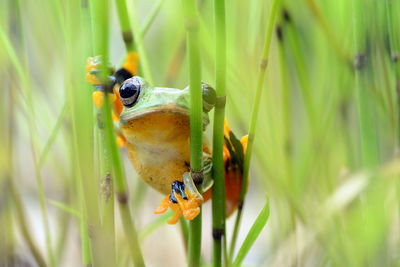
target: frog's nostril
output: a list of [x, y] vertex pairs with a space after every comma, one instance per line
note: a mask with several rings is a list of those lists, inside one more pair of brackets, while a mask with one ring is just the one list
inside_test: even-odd
[[120, 88], [119, 91], [122, 103], [127, 107], [132, 107], [136, 102], [138, 98], [140, 91], [140, 84], [131, 78], [125, 81]]

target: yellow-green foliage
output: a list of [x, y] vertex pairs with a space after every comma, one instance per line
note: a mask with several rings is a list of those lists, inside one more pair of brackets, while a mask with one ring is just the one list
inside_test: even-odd
[[[268, 56], [263, 52], [273, 0], [225, 1], [226, 64], [216, 65], [216, 46], [221, 29], [215, 30], [214, 15], [222, 14], [212, 0], [200, 0], [197, 7], [199, 12], [198, 35], [190, 44], [199, 50], [201, 69], [195, 70], [202, 80], [214, 86], [219, 71], [226, 70], [226, 83], [221, 94], [226, 94], [225, 114], [232, 129], [239, 137], [248, 133], [255, 100], [260, 100], [258, 117], [253, 122], [254, 144], [250, 167], [250, 185], [245, 200], [235, 253], [229, 258], [229, 246], [235, 222], [234, 215], [226, 221], [227, 247], [225, 264], [284, 266], [399, 266], [399, 212], [400, 175], [399, 142], [399, 83], [400, 2], [396, 0], [315, 0], [279, 0]], [[0, 5], [0, 150], [0, 265], [18, 266], [24, 262], [34, 262], [41, 266], [117, 265], [122, 266], [141, 265], [141, 258], [149, 266], [186, 266], [187, 258], [179, 227], [165, 225], [166, 217], [153, 215], [153, 211], [164, 197], [147, 188], [137, 177], [123, 150], [116, 150], [108, 110], [105, 114], [108, 127], [103, 134], [97, 128], [97, 113], [92, 105], [91, 86], [84, 81], [86, 57], [99, 53], [106, 55], [112, 65], [119, 67], [128, 48], [140, 51], [140, 75], [148, 77], [155, 86], [183, 88], [189, 84], [189, 67], [186, 46], [185, 15], [182, 3], [190, 0], [131, 1], [93, 0], [3, 0]], [[203, 208], [202, 263], [218, 265], [220, 261], [212, 260], [211, 208], [207, 203]], [[129, 199], [125, 206], [115, 198], [115, 204], [103, 201], [102, 174], [108, 170], [116, 178], [115, 190], [120, 198], [128, 191]], [[133, 30], [135, 43], [123, 43], [120, 22], [124, 32]], [[260, 65], [268, 64], [262, 82], [258, 81]], [[256, 96], [257, 84], [262, 87], [262, 95]], [[104, 146], [110, 158], [102, 158]], [[205, 132], [212, 141], [212, 128]]]

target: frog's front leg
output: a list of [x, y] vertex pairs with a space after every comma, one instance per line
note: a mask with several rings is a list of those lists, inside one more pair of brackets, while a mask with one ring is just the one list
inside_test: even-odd
[[201, 187], [203, 192], [204, 192], [212, 186], [211, 169], [212, 160], [207, 156], [205, 156], [203, 172], [201, 173], [193, 173], [185, 172], [183, 175], [183, 183], [177, 180], [172, 183], [171, 188], [171, 194], [166, 197], [155, 211], [156, 214], [160, 214], [166, 212], [170, 207], [174, 211], [174, 216], [167, 222], [170, 224], [175, 224], [183, 214], [185, 219], [192, 220], [200, 214], [200, 206], [205, 200], [196, 187]]

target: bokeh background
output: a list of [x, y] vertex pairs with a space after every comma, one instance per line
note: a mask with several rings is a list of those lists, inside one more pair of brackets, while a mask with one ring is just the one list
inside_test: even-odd
[[[237, 247], [241, 244], [269, 196], [271, 217], [242, 264], [247, 266], [400, 266], [399, 189], [400, 162], [398, 157], [399, 133], [399, 73], [398, 53], [400, 18], [400, 4], [398, 0], [343, 0], [329, 1], [309, 0], [291, 1], [281, 1], [276, 20], [257, 124], [250, 185], [246, 198]], [[94, 132], [90, 86], [84, 81], [86, 56], [93, 56], [88, 48], [93, 42], [88, 24], [90, 20], [86, 1], [38, 0], [0, 0], [0, 79], [2, 83], [0, 101], [0, 266], [37, 266], [25, 237], [21, 214], [25, 215], [25, 225], [39, 251], [48, 258], [38, 183], [41, 181], [56, 266], [82, 266], [79, 214], [82, 198], [79, 192], [73, 134], [90, 138]], [[226, 116], [233, 131], [239, 136], [247, 134], [271, 2], [267, 0], [239, 1], [226, 1], [227, 39], [227, 93]], [[137, 20], [142, 30], [148, 26], [143, 41], [146, 55], [155, 86], [183, 88], [188, 84], [184, 21], [181, 0], [129, 0], [128, 11], [132, 20]], [[132, 211], [147, 266], [186, 266], [186, 255], [180, 227], [168, 225], [152, 212], [164, 197], [140, 182], [123, 149], [121, 151], [128, 184]], [[203, 81], [215, 86], [215, 42], [213, 0], [198, 1], [201, 21], [200, 42]], [[114, 1], [109, 1], [109, 61], [114, 66], [119, 67], [126, 54]], [[203, 213], [202, 253], [205, 264], [210, 264], [212, 255], [211, 204], [205, 203]], [[117, 244], [122, 266], [130, 266], [121, 223], [116, 215]], [[88, 106], [89, 114], [79, 114], [83, 119], [74, 133], [71, 103]], [[231, 236], [234, 221], [233, 216], [227, 220], [228, 241]], [[210, 141], [212, 132], [212, 122], [205, 133]], [[85, 151], [84, 157], [93, 158], [95, 151]], [[99, 182], [93, 185], [99, 193]], [[79, 164], [86, 167], [87, 162], [83, 160]]]

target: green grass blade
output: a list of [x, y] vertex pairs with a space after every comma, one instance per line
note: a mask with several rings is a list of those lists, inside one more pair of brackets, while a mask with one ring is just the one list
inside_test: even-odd
[[63, 122], [67, 114], [67, 103], [66, 101], [61, 109], [60, 113], [57, 118], [56, 122], [53, 129], [52, 130], [48, 139], [45, 144], [44, 148], [43, 148], [39, 158], [39, 166], [42, 167], [51, 148], [55, 140], [58, 135], [59, 131], [61, 128]]
[[268, 61], [270, 48], [275, 21], [275, 19], [279, 6], [280, 0], [274, 0], [271, 7], [267, 25], [265, 40], [257, 81], [256, 93], [252, 110], [248, 138], [248, 142], [245, 159], [244, 165], [242, 185], [240, 192], [239, 202], [239, 206], [231, 242], [230, 251], [230, 259], [234, 258], [233, 257], [234, 250], [242, 214], [243, 207], [245, 194], [247, 192], [247, 188], [249, 173], [251, 159], [253, 150], [254, 142], [255, 131], [257, 123], [258, 116], [261, 97]]
[[251, 248], [268, 221], [270, 213], [269, 199], [267, 202], [262, 210], [253, 224], [244, 241], [232, 265], [234, 267], [239, 267], [247, 254]]
[[75, 209], [61, 202], [55, 200], [49, 199], [47, 199], [48, 202], [55, 207], [61, 210], [74, 216], [79, 218], [81, 216], [78, 210]]

